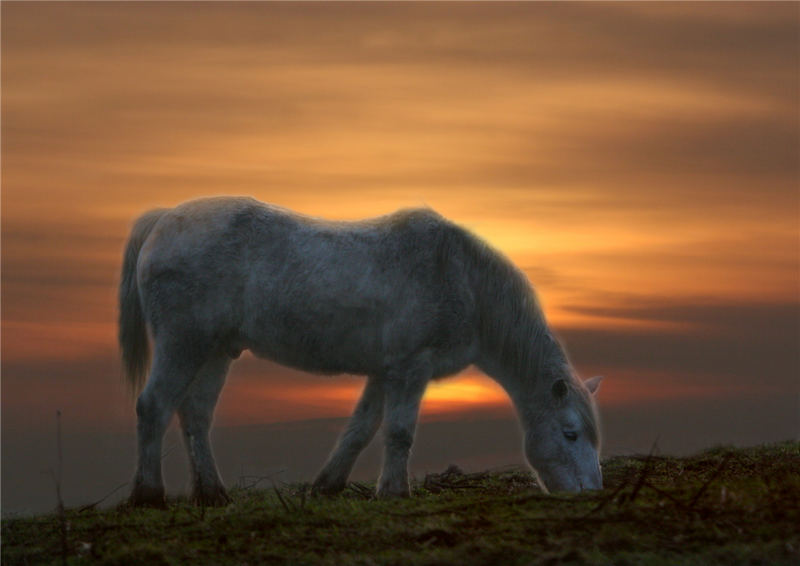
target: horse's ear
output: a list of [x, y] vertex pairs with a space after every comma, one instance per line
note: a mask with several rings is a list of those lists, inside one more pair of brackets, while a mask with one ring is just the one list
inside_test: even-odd
[[603, 376], [595, 376], [584, 381], [584, 384], [591, 394], [595, 395], [599, 388], [600, 384], [604, 378]]
[[566, 382], [562, 379], [557, 379], [553, 384], [551, 389], [553, 394], [555, 398], [559, 400], [563, 399], [567, 395], [568, 391], [568, 387]]

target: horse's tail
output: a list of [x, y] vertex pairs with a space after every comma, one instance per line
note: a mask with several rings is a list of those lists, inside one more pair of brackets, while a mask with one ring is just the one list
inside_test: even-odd
[[135, 394], [143, 387], [146, 373], [150, 363], [150, 350], [145, 319], [137, 283], [137, 262], [141, 248], [155, 225], [167, 209], [156, 209], [146, 213], [137, 220], [131, 232], [125, 249], [119, 293], [119, 341], [122, 353], [122, 361], [126, 378]]

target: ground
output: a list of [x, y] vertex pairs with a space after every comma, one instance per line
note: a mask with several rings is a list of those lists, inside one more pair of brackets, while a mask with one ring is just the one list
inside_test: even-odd
[[171, 501], [166, 510], [133, 509], [125, 505], [103, 511], [91, 506], [36, 517], [2, 520], [2, 564], [97, 564], [120, 565], [134, 564], [437, 565], [627, 564], [666, 565], [800, 564], [800, 441], [745, 449], [719, 448], [688, 458], [649, 456], [611, 458], [603, 463], [605, 490], [577, 495], [544, 495], [527, 471], [505, 470], [466, 475], [454, 467], [442, 473], [429, 475], [415, 484], [412, 499], [385, 501], [372, 499], [372, 486], [352, 483], [343, 494], [333, 497], [310, 497], [307, 485], [263, 485], [231, 490], [232, 504], [221, 508], [197, 508], [182, 500]]

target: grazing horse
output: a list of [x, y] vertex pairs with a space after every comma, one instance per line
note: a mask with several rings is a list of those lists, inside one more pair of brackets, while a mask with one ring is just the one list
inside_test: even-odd
[[[316, 492], [333, 493], [343, 489], [356, 459], [384, 422], [385, 455], [377, 489], [378, 497], [409, 495], [407, 464], [423, 394], [429, 381], [453, 374], [473, 364], [497, 381], [510, 396], [524, 429], [526, 456], [546, 490], [573, 491], [602, 488], [598, 456], [599, 434], [593, 394], [601, 378], [580, 382], [547, 324], [535, 294], [523, 273], [477, 237], [429, 209], [403, 210], [378, 218], [355, 222], [333, 222], [305, 216], [249, 198], [219, 197], [189, 201], [174, 208], [149, 211], [136, 221], [126, 247], [119, 296], [119, 338], [128, 381], [140, 394], [137, 401], [138, 463], [131, 500], [136, 505], [164, 505], [164, 491], [161, 468], [161, 440], [175, 411], [179, 416], [192, 470], [194, 501], [204, 505], [223, 504], [229, 500], [217, 470], [209, 440], [213, 412], [231, 361], [247, 348], [257, 356], [308, 372], [364, 374], [367, 382], [347, 427], [313, 485]], [[153, 342], [152, 365], [148, 328]]]

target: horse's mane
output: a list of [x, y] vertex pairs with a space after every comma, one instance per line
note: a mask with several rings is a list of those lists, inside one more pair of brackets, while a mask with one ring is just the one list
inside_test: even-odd
[[500, 364], [505, 371], [521, 378], [536, 378], [542, 372], [543, 366], [557, 350], [557, 344], [549, 329], [536, 293], [523, 272], [501, 253], [473, 234], [462, 228], [455, 226], [456, 230], [449, 231], [448, 246], [450, 252], [460, 251], [475, 298], [478, 320], [478, 333], [482, 348]]
[[[566, 353], [550, 329], [534, 289], [523, 272], [506, 257], [481, 239], [463, 228], [453, 225], [456, 229], [450, 230], [445, 247], [448, 253], [461, 251], [466, 263], [465, 267], [474, 291], [478, 318], [478, 330], [481, 346], [505, 371], [529, 386], [535, 387], [545, 374], [561, 377], [563, 366], [570, 367]], [[599, 444], [597, 416], [591, 396], [570, 370], [570, 377], [567, 381], [571, 394], [575, 400], [575, 407], [593, 444]]]

